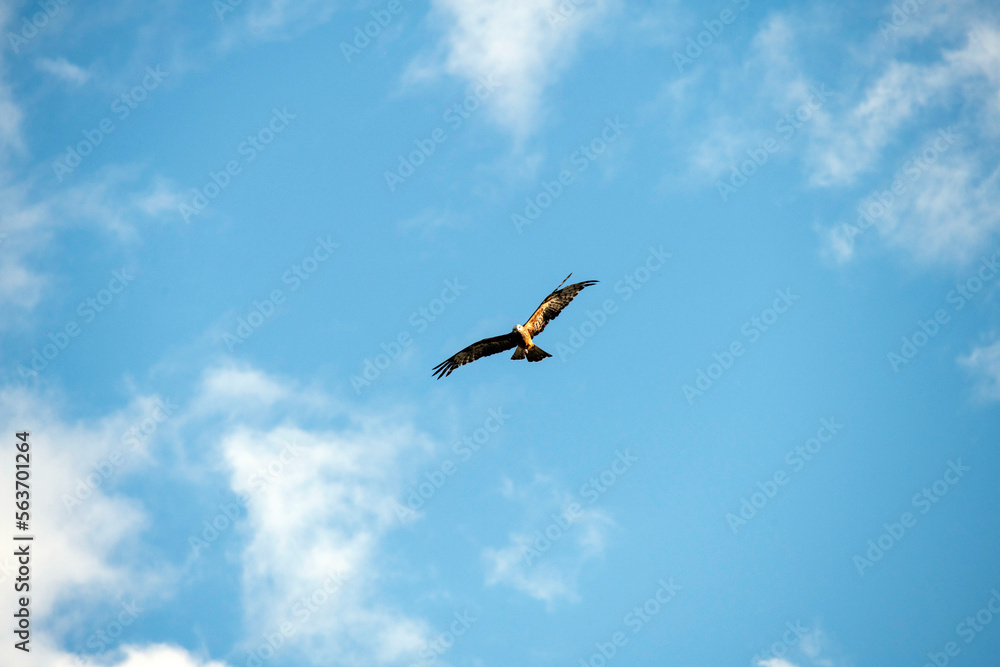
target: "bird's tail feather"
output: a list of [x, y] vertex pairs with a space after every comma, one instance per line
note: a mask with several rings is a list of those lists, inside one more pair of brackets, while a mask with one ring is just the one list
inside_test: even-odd
[[546, 352], [536, 345], [534, 345], [526, 351], [526, 357], [529, 362], [536, 362], [553, 355]]
[[513, 356], [510, 358], [513, 360], [520, 360], [525, 358], [525, 351], [523, 347], [520, 346], [516, 347]]

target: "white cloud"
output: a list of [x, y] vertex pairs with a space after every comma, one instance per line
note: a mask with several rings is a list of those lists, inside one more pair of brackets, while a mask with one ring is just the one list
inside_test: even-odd
[[[100, 663], [101, 667], [227, 667], [226, 663], [212, 660], [197, 656], [178, 646], [163, 644], [153, 644], [145, 646], [126, 645], [111, 655], [103, 656]], [[32, 656], [35, 663], [49, 667], [81, 667], [82, 663], [79, 656], [61, 651], [53, 647], [47, 637], [32, 640]]]
[[[24, 140], [22, 134], [23, 111], [15, 101], [10, 87], [4, 77], [7, 66], [6, 60], [9, 49], [5, 48], [0, 51], [0, 169], [5, 168], [8, 157], [12, 151], [17, 152], [24, 151]], [[13, 7], [13, 3], [0, 3], [0, 33], [6, 35], [8, 31], [7, 25], [10, 20]]]
[[1000, 340], [986, 346], [977, 346], [966, 356], [958, 358], [958, 363], [977, 379], [977, 392], [981, 400], [988, 402], [1000, 401]]
[[539, 476], [533, 483], [522, 488], [517, 487], [509, 480], [505, 480], [502, 489], [505, 496], [524, 504], [527, 517], [524, 523], [531, 527], [510, 533], [508, 543], [503, 547], [483, 549], [482, 556], [487, 571], [485, 580], [487, 585], [505, 584], [533, 598], [544, 602], [550, 607], [558, 600], [578, 601], [577, 582], [585, 564], [603, 555], [608, 531], [614, 522], [606, 512], [588, 507], [571, 495], [556, 491], [551, 480]]
[[628, 37], [631, 42], [673, 47], [677, 45], [675, 41], [680, 33], [686, 34], [696, 23], [695, 15], [686, 10], [681, 0], [665, 0], [654, 5], [642, 6], [635, 4], [626, 4], [623, 8], [628, 14]]
[[60, 57], [55, 59], [49, 58], [40, 58], [35, 61], [36, 68], [74, 85], [79, 86], [87, 82], [90, 77], [90, 73], [86, 70], [68, 61], [64, 58]]
[[[140, 397], [122, 409], [93, 420], [67, 419], [56, 407], [59, 398], [9, 386], [0, 390], [0, 404], [5, 406], [0, 418], [0, 427], [8, 434], [39, 427], [30, 431], [31, 496], [30, 533], [42, 540], [32, 545], [31, 572], [42, 575], [33, 582], [30, 599], [32, 613], [46, 620], [43, 632], [34, 634], [32, 647], [52, 652], [54, 660], [44, 660], [43, 664], [59, 664], [55, 657], [61, 656], [68, 665], [69, 659], [54, 648], [58, 635], [92, 625], [96, 609], [117, 608], [118, 600], [153, 599], [170, 587], [175, 571], [139, 546], [139, 537], [149, 526], [149, 518], [139, 502], [111, 491], [128, 470], [130, 451], [123, 440], [130, 429], [146, 417], [152, 397]], [[11, 582], [16, 566], [10, 549], [0, 556], [0, 604], [6, 609], [15, 609], [15, 594]], [[0, 663], [18, 664], [11, 641], [0, 643]], [[14, 475], [0, 476], [0, 493], [9, 498], [14, 498]], [[127, 460], [116, 467], [108, 464], [113, 451], [119, 451]]]
[[922, 111], [935, 104], [941, 104], [957, 98], [965, 107], [978, 108], [990, 115], [1000, 114], [1000, 108], [996, 104], [1000, 86], [1000, 30], [990, 26], [979, 26], [969, 30], [965, 45], [960, 49], [942, 51], [940, 60], [930, 65], [891, 60], [882, 75], [867, 89], [853, 107], [845, 111], [827, 131], [814, 133], [810, 153], [813, 183], [823, 186], [851, 184], [860, 173], [871, 170], [885, 149]]
[[898, 47], [908, 42], [919, 41], [932, 36], [941, 36], [960, 37], [962, 32], [961, 26], [968, 23], [968, 19], [977, 15], [976, 0], [950, 0], [946, 3], [920, 2], [915, 11], [912, 5], [893, 1], [883, 7], [883, 15], [878, 24], [878, 45], [880, 49]]
[[[205, 371], [189, 407], [170, 416], [160, 434], [194, 452], [207, 449], [209, 469], [222, 465], [233, 493], [247, 497], [246, 514], [230, 530], [243, 550], [241, 560], [246, 634], [236, 650], [254, 651], [289, 622], [296, 630], [281, 650], [315, 664], [325, 664], [331, 654], [339, 655], [338, 664], [393, 664], [413, 662], [434, 636], [427, 622], [379, 599], [379, 589], [396, 575], [381, 545], [390, 531], [402, 528], [412, 516], [396, 514], [410, 473], [436, 446], [401, 414], [347, 412], [319, 392], [300, 389], [251, 367], [226, 364]], [[32, 596], [33, 612], [47, 618], [46, 632], [36, 633], [34, 647], [47, 665], [79, 665], [76, 658], [58, 647], [63, 636], [100, 629], [94, 609], [116, 609], [120, 601], [138, 597], [140, 607], [169, 595], [181, 570], [160, 561], [142, 539], [152, 522], [139, 500], [114, 492], [119, 482], [145, 470], [158, 456], [142, 447], [129, 451], [126, 433], [148, 416], [156, 396], [137, 396], [127, 407], [90, 420], [69, 421], [49, 405], [58, 404], [51, 396], [39, 396], [26, 390], [9, 388], [0, 392], [0, 402], [6, 407], [0, 425], [8, 434], [41, 422], [46, 428], [31, 437], [36, 452], [46, 452], [33, 469], [33, 532], [44, 536], [46, 546], [32, 562], [45, 581]], [[183, 648], [165, 645], [125, 646], [91, 657], [110, 667], [221, 667]], [[0, 556], [0, 583], [9, 580], [14, 563]], [[3, 585], [0, 604], [13, 609], [13, 590]], [[9, 642], [0, 647], [0, 662], [7, 663], [14, 651]], [[126, 462], [106, 467], [115, 451], [125, 452]], [[12, 480], [0, 480], [0, 492], [13, 498]], [[333, 427], [297, 424], [316, 419]], [[204, 484], [204, 471], [193, 470], [193, 478]], [[214, 417], [222, 417], [222, 425], [205, 426]], [[204, 437], [212, 429], [222, 435]]]
[[181, 220], [175, 205], [183, 199], [178, 190], [167, 180], [161, 177], [155, 177], [150, 184], [143, 184], [138, 175], [143, 171], [141, 165], [109, 165], [98, 170], [93, 176], [82, 179], [81, 183], [47, 196], [43, 201], [50, 207], [52, 216], [58, 220], [95, 227], [114, 234], [121, 240], [131, 240], [137, 237], [141, 222], [149, 219], [170, 220]]
[[215, 12], [223, 24], [220, 45], [223, 49], [231, 48], [243, 42], [258, 40], [279, 40], [292, 38], [330, 20], [334, 14], [342, 8], [342, 3], [328, 0], [245, 0], [239, 4], [231, 3], [219, 3], [226, 10], [216, 8]]
[[[840, 264], [854, 258], [858, 244], [879, 240], [926, 264], [961, 265], [976, 257], [1000, 230], [1000, 167], [994, 147], [1000, 136], [1000, 27], [979, 4], [963, 1], [946, 13], [925, 5], [886, 38], [874, 22], [865, 38], [845, 45], [836, 18], [816, 8], [775, 13], [764, 21], [739, 64], [708, 72], [696, 67], [665, 90], [654, 106], [694, 138], [673, 139], [688, 152], [680, 157], [693, 175], [728, 181], [731, 166], [748, 158], [744, 151], [761, 146], [765, 138], [779, 139], [774, 161], [799, 153], [810, 185], [825, 189], [841, 189], [865, 183], [864, 205], [872, 193], [890, 189], [894, 176], [884, 174], [888, 155], [905, 167], [901, 154], [912, 157], [945, 126], [955, 126], [961, 140], [920, 168], [920, 182], [911, 182], [861, 239], [847, 228], [858, 217], [852, 206], [848, 220], [817, 224], [824, 254]], [[805, 101], [812, 87], [825, 86], [832, 94], [788, 140], [781, 139], [776, 122]], [[817, 55], [838, 48], [844, 56], [836, 69], [810, 69]], [[816, 78], [815, 72], [822, 72], [831, 79]]]
[[[963, 265], [975, 258], [1000, 230], [1000, 168], [994, 151], [986, 149], [994, 143], [1000, 131], [1000, 30], [986, 24], [968, 29], [962, 48], [942, 51], [938, 61], [923, 65], [893, 60], [882, 75], [864, 92], [860, 100], [821, 132], [813, 133], [810, 151], [814, 183], [825, 187], [852, 183], [861, 172], [872, 170], [885, 150], [932, 105], [956, 100], [959, 104], [958, 141], [943, 148], [936, 131], [917, 131], [922, 139], [894, 176], [883, 177], [872, 196], [858, 204], [868, 209], [877, 197], [892, 201], [874, 221], [879, 237], [923, 263]], [[822, 231], [824, 251], [840, 262], [851, 260], [858, 240], [846, 224]], [[889, 193], [894, 180], [903, 184], [902, 192]]]
[[246, 365], [229, 364], [224, 366], [211, 369], [205, 373], [201, 394], [196, 402], [198, 409], [207, 411], [238, 410], [251, 413], [261, 408], [266, 408], [291, 395], [291, 389], [261, 372]]
[[15, 102], [9, 85], [0, 78], [0, 160], [4, 160], [10, 152], [15, 151], [21, 152], [24, 148], [24, 142], [22, 134], [23, 111]]
[[[746, 150], [759, 148], [767, 139], [776, 140], [779, 150], [772, 161], [791, 151], [802, 135], [829, 122], [828, 100], [813, 94], [827, 83], [810, 79], [801, 69], [799, 47], [807, 22], [785, 14], [777, 13], [769, 16], [754, 36], [747, 51], [731, 69], [706, 74], [704, 67], [695, 66], [685, 75], [664, 88], [655, 107], [675, 116], [674, 122], [689, 127], [703, 126], [703, 130], [694, 134], [686, 162], [697, 176], [727, 179], [732, 167], [747, 159]], [[804, 105], [808, 105], [809, 117], [794, 127], [786, 119]], [[713, 77], [717, 77], [718, 93], [705, 96], [703, 88]], [[787, 127], [796, 129], [790, 137], [777, 127], [783, 118]], [[686, 114], [672, 110], [683, 107]]]
[[826, 186], [850, 184], [861, 171], [868, 171], [904, 121], [908, 120], [918, 108], [925, 105], [938, 88], [937, 74], [921, 67], [893, 62], [889, 65], [888, 70], [867, 92], [864, 99], [837, 121], [833, 127], [817, 136], [811, 149], [812, 179], [814, 183]]
[[[143, 171], [139, 165], [107, 166], [85, 175], [78, 170], [57, 174], [51, 169], [43, 167], [35, 176], [19, 176], [12, 163], [27, 151], [27, 141], [23, 134], [23, 113], [5, 79], [7, 49], [0, 51], [0, 240], [3, 250], [0, 254], [0, 329], [27, 322], [25, 317], [44, 297], [49, 284], [48, 276], [39, 271], [32, 255], [48, 246], [56, 230], [72, 226], [83, 226], [110, 232], [120, 240], [134, 240], [139, 222], [174, 217], [181, 198], [176, 187], [165, 178], [155, 177], [150, 184], [143, 184], [137, 176]], [[82, 84], [88, 79], [89, 73], [64, 59], [38, 58], [35, 62], [36, 67], [75, 84]], [[0, 3], [0, 32], [5, 34], [12, 7], [11, 3]]]
[[507, 546], [498, 549], [488, 548], [483, 551], [483, 558], [487, 567], [486, 584], [491, 585], [503, 583], [536, 599], [550, 604], [560, 599], [574, 600], [578, 599], [575, 589], [575, 572], [567, 572], [555, 565], [545, 562], [531, 567], [526, 564], [524, 554], [531, 549], [535, 536], [531, 534], [521, 533], [510, 534], [510, 540]]
[[168, 178], [157, 176], [152, 179], [150, 187], [136, 193], [132, 201], [132, 205], [135, 210], [150, 218], [162, 219], [170, 217], [165, 214], [176, 215], [180, 205], [188, 201], [184, 194]]
[[[380, 579], [378, 545], [387, 531], [402, 524], [396, 514], [396, 498], [401, 490], [400, 463], [421, 447], [421, 437], [407, 427], [372, 423], [356, 423], [346, 431], [312, 432], [293, 426], [262, 430], [236, 428], [224, 438], [223, 448], [235, 493], [253, 494], [248, 510], [250, 539], [243, 555], [243, 582], [251, 650], [286, 622], [294, 622], [297, 648], [319, 663], [330, 654], [341, 656], [342, 664], [367, 664], [412, 659], [430, 636], [426, 623], [375, 601], [373, 591]], [[287, 460], [278, 474], [261, 480], [252, 476], [275, 459], [287, 444]], [[298, 601], [311, 598], [318, 609], [301, 621], [296, 612]], [[325, 581], [332, 581], [324, 593]]]
[[757, 663], [758, 667], [798, 667], [790, 662], [781, 658], [770, 658], [772, 659], [760, 660]]
[[[231, 366], [207, 372], [196, 403], [227, 416], [230, 423], [219, 444], [233, 492], [247, 498], [247, 522], [239, 528], [248, 535], [242, 559], [247, 634], [242, 648], [254, 652], [265, 642], [264, 635], [278, 632], [283, 623], [291, 623], [295, 630], [283, 651], [304, 656], [309, 662], [324, 663], [332, 653], [339, 656], [339, 664], [384, 664], [414, 660], [432, 635], [427, 623], [377, 599], [379, 583], [393, 574], [385, 568], [380, 546], [389, 531], [400, 528], [408, 517], [397, 515], [398, 501], [404, 490], [404, 472], [434, 449], [431, 441], [400, 416], [345, 411], [314, 391], [299, 391], [252, 368]], [[306, 415], [322, 405], [325, 424], [333, 419], [343, 423], [337, 428], [311, 428], [295, 423], [294, 414]], [[278, 418], [280, 425], [250, 426], [243, 419], [251, 412], [257, 422]], [[302, 600], [312, 600], [312, 608], [303, 607]]]
[[[1000, 167], [992, 147], [1000, 136], [1000, 29], [963, 1], [958, 10], [947, 16], [947, 31], [942, 13], [931, 9], [908, 20], [888, 41], [873, 28], [866, 43], [845, 54], [846, 62], [838, 81], [826, 82], [834, 93], [831, 102], [815, 112], [802, 130], [805, 167], [812, 185], [823, 188], [840, 188], [855, 185], [860, 178], [881, 170], [886, 155], [905, 151], [913, 160], [936, 136], [942, 114], [947, 113], [961, 139], [919, 166], [919, 181], [908, 181], [902, 172], [914, 162], [902, 160], [899, 174], [871, 178], [875, 194], [889, 190], [895, 176], [904, 182], [904, 191], [894, 195], [886, 213], [875, 220], [875, 230], [860, 239], [844, 224], [820, 228], [824, 253], [839, 263], [854, 258], [857, 243], [879, 239], [906, 252], [920, 263], [961, 265], [976, 257], [1000, 229]], [[742, 81], [734, 84], [733, 72], [719, 78], [727, 100], [750, 86], [777, 111], [791, 109], [809, 94], [809, 78], [802, 72], [806, 49], [823, 35], [824, 29], [791, 14], [775, 14], [760, 28], [744, 61], [738, 68]], [[710, 131], [692, 153], [691, 165], [714, 176], [734, 162], [746, 147], [758, 145], [776, 117], [760, 107], [748, 112], [746, 100], [741, 100], [739, 118], [726, 111], [713, 111], [704, 122]], [[927, 25], [938, 26], [947, 37], [937, 36], [946, 46], [927, 44], [914, 55], [912, 42], [928, 37]], [[900, 145], [914, 135], [913, 148]]]
[[248, 8], [249, 12], [247, 23], [250, 30], [254, 34], [275, 36], [290, 29], [302, 29], [325, 22], [339, 9], [340, 3], [323, 0], [268, 0], [264, 2], [259, 2]]
[[463, 218], [451, 211], [449, 206], [443, 210], [432, 208], [426, 208], [415, 215], [402, 220], [397, 224], [397, 228], [404, 232], [418, 232], [423, 236], [429, 236], [441, 230], [452, 230], [461, 227], [465, 222]]
[[[876, 236], [892, 246], [902, 249], [919, 262], [962, 266], [980, 256], [1000, 229], [1000, 165], [990, 164], [992, 157], [976, 155], [974, 148], [965, 146], [961, 134], [951, 131], [941, 131], [930, 135], [893, 176], [885, 177], [884, 182], [859, 204], [859, 209], [867, 213], [874, 231], [864, 231], [867, 224], [856, 210], [850, 221], [822, 231], [826, 250], [838, 263], [853, 259], [857, 245], [870, 241]], [[952, 146], [947, 145], [946, 136], [955, 140]], [[893, 182], [899, 187], [892, 191]]]
[[782, 650], [777, 651], [781, 656], [771, 655], [771, 648], [763, 652], [764, 658], [759, 654], [754, 657], [756, 667], [853, 667], [852, 661], [844, 655], [844, 651], [817, 625], [799, 636], [793, 635], [790, 641], [786, 634], [783, 641], [773, 643], [772, 647], [781, 646]]
[[891, 206], [881, 229], [891, 242], [908, 250], [919, 262], [945, 262], [962, 266], [976, 257], [1000, 228], [1000, 165], [984, 178], [981, 164], [968, 155], [956, 153], [929, 167], [919, 187], [905, 193], [898, 205]]
[[139, 180], [140, 167], [132, 166], [108, 166], [89, 176], [80, 175], [80, 180], [62, 190], [50, 191], [26, 180], [4, 182], [0, 172], [0, 231], [3, 235], [3, 251], [0, 255], [0, 321], [9, 326], [20, 315], [30, 312], [44, 296], [49, 282], [48, 277], [37, 268], [31, 256], [46, 247], [57, 231], [74, 226], [89, 228], [111, 235], [117, 242], [130, 242], [138, 237], [141, 224], [146, 222], [180, 219], [176, 212], [180, 194], [170, 181], [157, 177], [149, 184], [144, 184]]
[[[608, 16], [613, 0], [577, 0], [573, 2], [540, 3], [535, 0], [434, 0], [434, 12], [447, 27], [441, 53], [419, 59], [411, 66], [410, 79], [444, 73], [462, 78], [474, 85], [481, 77], [493, 77], [501, 84], [488, 102], [497, 121], [521, 140], [536, 126], [543, 92], [572, 60], [583, 35], [592, 29], [599, 19]], [[573, 11], [565, 16], [558, 13], [561, 5]]]
[[121, 662], [116, 663], [114, 667], [225, 667], [224, 663], [212, 660], [206, 660], [194, 656], [180, 647], [163, 644], [155, 644], [143, 647], [128, 645], [121, 650], [124, 656]]

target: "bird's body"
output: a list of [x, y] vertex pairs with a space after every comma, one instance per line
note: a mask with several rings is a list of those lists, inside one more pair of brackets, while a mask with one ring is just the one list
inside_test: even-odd
[[434, 368], [434, 375], [439, 379], [448, 375], [460, 366], [484, 357], [515, 348], [512, 360], [526, 359], [530, 362], [536, 362], [552, 356], [534, 343], [533, 338], [542, 332], [548, 322], [556, 317], [582, 289], [596, 283], [598, 281], [586, 281], [563, 287], [570, 274], [541, 304], [524, 325], [515, 325], [509, 334], [481, 340], [469, 346]]
[[511, 359], [518, 360], [527, 358], [529, 362], [539, 361], [551, 355], [544, 351], [533, 342], [530, 332], [523, 325], [516, 325], [511, 332], [516, 334], [521, 338]]
[[517, 347], [521, 348], [529, 348], [534, 345], [531, 336], [525, 328], [521, 325], [516, 325], [513, 330], [519, 333], [522, 340], [522, 344]]

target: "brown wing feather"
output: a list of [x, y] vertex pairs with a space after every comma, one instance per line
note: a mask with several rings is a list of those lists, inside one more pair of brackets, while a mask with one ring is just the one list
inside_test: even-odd
[[516, 333], [512, 332], [507, 334], [481, 340], [467, 347], [433, 368], [434, 374], [438, 379], [451, 374], [458, 367], [476, 360], [482, 357], [493, 355], [516, 347], [523, 339]]
[[583, 289], [599, 282], [594, 280], [571, 284], [562, 289], [562, 285], [573, 274], [569, 275], [552, 293], [547, 296], [529, 319], [524, 326], [532, 337], [542, 332], [548, 322], [556, 318], [560, 313], [575, 297]]

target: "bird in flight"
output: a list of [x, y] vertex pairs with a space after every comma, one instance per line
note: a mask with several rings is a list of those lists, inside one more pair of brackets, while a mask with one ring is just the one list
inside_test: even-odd
[[543, 331], [548, 322], [556, 318], [567, 305], [585, 288], [598, 282], [594, 280], [577, 283], [562, 287], [573, 273], [571, 273], [554, 291], [547, 296], [524, 325], [515, 325], [510, 333], [481, 340], [467, 347], [433, 368], [433, 374], [439, 379], [451, 374], [458, 367], [481, 358], [516, 348], [511, 360], [526, 359], [530, 362], [536, 362], [552, 356], [536, 345], [532, 339]]

